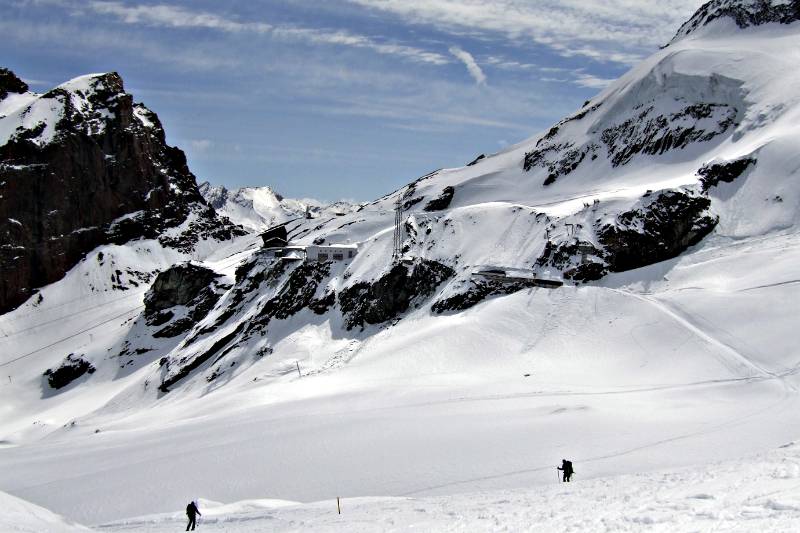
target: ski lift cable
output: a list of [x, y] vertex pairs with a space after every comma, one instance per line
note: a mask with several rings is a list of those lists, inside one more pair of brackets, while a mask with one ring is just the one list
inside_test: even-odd
[[[75, 298], [50, 307], [18, 315], [12, 318], [3, 318], [0, 323], [7, 325], [29, 316], [38, 315], [73, 304], [77, 302], [96, 297], [96, 295], [90, 295]], [[71, 312], [71, 314], [77, 314], [88, 310], [97, 308], [139, 295], [146, 293], [148, 289], [135, 292], [120, 297], [105, 301], [97, 305], [88, 307], [82, 310]]]
[[109, 301], [77, 311], [72, 312], [67, 316], [60, 317], [36, 324], [31, 325], [23, 329], [6, 334], [4, 338], [12, 337], [43, 326], [71, 319], [75, 316], [97, 309], [136, 295], [140, 295], [148, 291], [144, 291], [137, 293], [128, 295], [124, 298], [120, 298]]
[[[38, 315], [45, 313], [88, 299], [95, 298], [95, 294], [91, 294], [83, 296], [77, 297], [46, 308], [18, 314], [12, 318], [0, 317], [0, 325], [7, 325], [29, 316]], [[146, 293], [149, 288], [130, 293], [120, 297], [105, 301], [99, 304], [71, 313], [76, 314], [92, 309], [94, 309], [120, 301], [129, 298]], [[233, 258], [230, 262], [218, 267], [223, 269], [228, 268], [243, 260], [243, 258]], [[49, 321], [42, 324], [51, 323]], [[226, 258], [224, 261], [232, 258]]]
[[18, 356], [6, 362], [0, 363], [0, 367], [3, 367], [52, 347], [65, 341], [97, 328], [101, 326], [130, 314], [132, 312], [144, 307], [144, 304], [141, 304], [120, 314], [105, 320], [99, 323], [57, 340], [45, 346]]

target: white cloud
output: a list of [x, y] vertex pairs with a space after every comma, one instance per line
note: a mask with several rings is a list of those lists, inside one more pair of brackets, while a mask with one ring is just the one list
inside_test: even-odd
[[259, 33], [269, 32], [273, 27], [269, 24], [258, 22], [240, 22], [206, 12], [195, 12], [178, 6], [164, 5], [130, 6], [114, 1], [93, 1], [88, 4], [92, 10], [101, 14], [117, 16], [121, 21], [130, 24], [146, 24], [179, 28], [207, 28], [230, 32], [247, 31]]
[[413, 23], [431, 25], [442, 31], [484, 33], [522, 42], [531, 40], [550, 47], [565, 56], [579, 55], [602, 61], [630, 64], [637, 62], [642, 54], [669, 40], [681, 24], [702, 4], [704, 0], [536, 0], [495, 0], [489, 3], [482, 0], [348, 0], [353, 3], [399, 16]]
[[452, 55], [464, 63], [469, 73], [478, 85], [485, 85], [487, 80], [486, 76], [480, 67], [476, 62], [473, 56], [468, 52], [456, 46], [453, 46], [448, 49]]
[[442, 54], [411, 46], [389, 42], [381, 42], [367, 36], [355, 34], [342, 30], [326, 30], [289, 26], [278, 26], [259, 21], [240, 21], [207, 12], [190, 10], [182, 7], [169, 5], [129, 6], [117, 1], [94, 0], [88, 4], [89, 8], [96, 13], [115, 17], [123, 23], [176, 28], [203, 28], [232, 33], [240, 33], [245, 32], [268, 35], [278, 39], [303, 41], [311, 44], [344, 46], [371, 50], [379, 54], [396, 56], [418, 62], [438, 65], [450, 63], [449, 59]]
[[586, 88], [590, 88], [603, 89], [616, 80], [597, 77], [586, 73], [578, 73], [573, 81], [577, 85]]
[[95, 54], [112, 50], [116, 53], [124, 53], [132, 51], [131, 42], [136, 42], [135, 51], [137, 57], [148, 61], [186, 70], [213, 70], [225, 67], [232, 68], [240, 65], [241, 58], [206, 44], [199, 44], [195, 47], [178, 47], [165, 45], [157, 40], [142, 39], [139, 35], [107, 28], [94, 28], [89, 32], [69, 22], [48, 22], [24, 23], [0, 18], [0, 35], [19, 45], [38, 45], [45, 43], [51, 46], [59, 46], [69, 50]]
[[286, 27], [274, 28], [272, 33], [275, 37], [288, 40], [299, 40], [315, 44], [328, 44], [367, 49], [386, 55], [393, 55], [413, 60], [418, 62], [429, 63], [438, 65], [450, 63], [450, 60], [441, 54], [410, 46], [393, 43], [380, 43], [368, 37], [351, 33], [343, 30], [333, 31], [326, 31], [306, 28]]

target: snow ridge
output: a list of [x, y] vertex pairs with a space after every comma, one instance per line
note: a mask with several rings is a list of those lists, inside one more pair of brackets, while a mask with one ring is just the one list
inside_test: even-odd
[[672, 43], [682, 38], [699, 31], [715, 21], [726, 19], [730, 19], [741, 29], [772, 23], [785, 24], [791, 24], [800, 20], [800, 1], [796, 0], [711, 0], [700, 8], [690, 20], [683, 24], [671, 42]]

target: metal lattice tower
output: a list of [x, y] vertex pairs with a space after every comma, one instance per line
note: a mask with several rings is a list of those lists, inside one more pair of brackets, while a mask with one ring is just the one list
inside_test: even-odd
[[395, 217], [394, 238], [392, 258], [396, 260], [400, 258], [402, 254], [403, 237], [402, 230], [402, 211], [403, 213], [402, 197], [399, 195], [395, 205]]

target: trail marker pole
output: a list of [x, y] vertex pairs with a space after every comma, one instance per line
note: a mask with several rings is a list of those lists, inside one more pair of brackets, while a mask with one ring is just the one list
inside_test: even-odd
[[340, 499], [341, 498], [337, 497], [337, 510], [339, 515], [341, 515], [341, 512]]
[[302, 376], [299, 365], [299, 361], [296, 361], [296, 365], [298, 374], [298, 378], [299, 377], [301, 378]]

